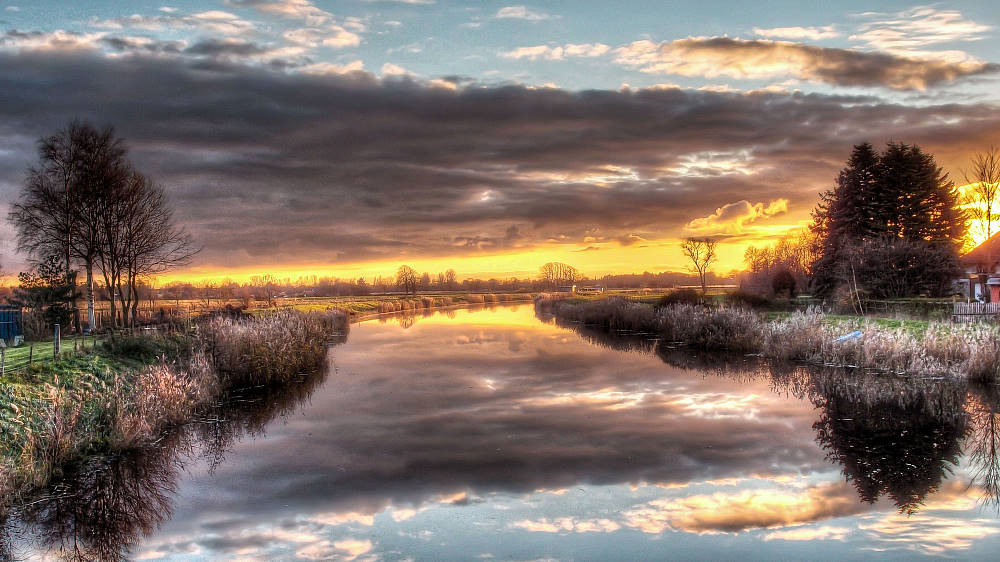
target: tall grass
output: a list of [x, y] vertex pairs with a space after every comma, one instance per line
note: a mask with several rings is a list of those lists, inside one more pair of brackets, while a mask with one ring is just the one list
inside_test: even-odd
[[[0, 381], [0, 521], [7, 506], [16, 501], [19, 491], [44, 485], [62, 463], [96, 450], [124, 450], [155, 441], [166, 429], [186, 422], [200, 410], [209, 407], [226, 389], [287, 383], [299, 374], [318, 370], [326, 356], [326, 345], [332, 336], [349, 328], [347, 314], [337, 311], [305, 313], [287, 310], [259, 317], [218, 316], [207, 320], [186, 338], [153, 336], [117, 338], [95, 354], [32, 367], [21, 382]], [[148, 362], [150, 354], [160, 358]]]
[[[719, 350], [757, 354], [770, 359], [833, 366], [848, 366], [877, 371], [926, 376], [951, 376], [986, 382], [1000, 381], [1000, 328], [981, 324], [963, 325], [931, 323], [924, 334], [915, 334], [903, 327], [889, 328], [862, 320], [855, 324], [831, 323], [818, 311], [797, 312], [786, 318], [768, 322], [760, 315], [742, 307], [711, 307], [685, 303], [664, 305], [655, 307], [614, 297], [595, 301], [576, 302], [542, 297], [535, 302], [538, 310], [549, 310], [561, 321], [576, 322], [613, 331], [655, 333], [667, 342], [674, 342], [702, 350]], [[839, 340], [840, 336], [855, 329], [861, 332], [859, 336]]]
[[346, 325], [346, 316], [335, 313], [309, 312], [305, 313], [288, 310], [282, 310], [262, 317], [247, 318], [215, 317], [200, 327], [199, 337], [209, 361], [225, 386], [281, 383], [298, 374], [318, 369], [325, 357], [326, 345], [332, 333]]

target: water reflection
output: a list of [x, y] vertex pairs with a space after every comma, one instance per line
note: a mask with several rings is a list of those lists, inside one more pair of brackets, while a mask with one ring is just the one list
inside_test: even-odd
[[0, 560], [50, 555], [69, 560], [126, 560], [143, 539], [150, 536], [173, 515], [173, 503], [179, 476], [186, 463], [196, 459], [203, 459], [211, 470], [220, 465], [236, 442], [247, 437], [263, 438], [267, 424], [300, 409], [312, 393], [325, 379], [326, 371], [300, 377], [291, 384], [280, 387], [261, 387], [231, 392], [218, 405], [203, 412], [195, 422], [167, 433], [153, 446], [128, 450], [112, 455], [93, 457], [61, 467], [61, 474], [48, 488], [15, 509], [7, 523], [5, 536], [0, 536]]
[[573, 331], [534, 319], [529, 306], [474, 311], [456, 310], [362, 324], [352, 331], [350, 344], [332, 350], [329, 371], [285, 389], [248, 392], [166, 440], [160, 448], [69, 470], [58, 492], [23, 510], [20, 529], [51, 548], [82, 557], [172, 559], [394, 559], [549, 558], [598, 559], [725, 558], [738, 549], [749, 558], [839, 558], [954, 553], [969, 557], [996, 547], [997, 522], [977, 511], [973, 498], [997, 499], [998, 393], [942, 380], [917, 381], [846, 370], [815, 370], [793, 365], [770, 365], [754, 357], [696, 354], [640, 336], [609, 335], [576, 326]]

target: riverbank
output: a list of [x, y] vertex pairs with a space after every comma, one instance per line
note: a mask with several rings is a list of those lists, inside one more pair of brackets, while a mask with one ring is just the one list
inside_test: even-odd
[[267, 315], [214, 316], [197, 323], [190, 332], [165, 335], [121, 336], [111, 337], [89, 352], [34, 366], [0, 379], [0, 516], [23, 492], [46, 485], [66, 461], [86, 455], [121, 451], [153, 442], [172, 426], [183, 424], [229, 389], [250, 386], [281, 384], [302, 373], [321, 369], [331, 335], [348, 330], [347, 315], [339, 311], [309, 312], [282, 310]]
[[723, 351], [756, 355], [770, 359], [830, 366], [843, 366], [900, 374], [926, 376], [950, 376], [991, 383], [1000, 381], [1000, 328], [987, 324], [954, 324], [930, 321], [921, 333], [904, 323], [895, 328], [866, 318], [832, 320], [816, 311], [798, 312], [769, 320], [765, 315], [742, 307], [709, 307], [687, 304], [673, 304], [659, 307], [615, 297], [589, 301], [567, 300], [544, 295], [535, 300], [536, 309], [543, 313], [550, 313], [559, 321], [594, 326], [608, 331], [652, 334], [663, 341], [703, 351]]

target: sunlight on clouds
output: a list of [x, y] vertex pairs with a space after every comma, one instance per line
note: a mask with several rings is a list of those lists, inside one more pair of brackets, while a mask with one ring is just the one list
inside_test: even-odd
[[501, 52], [502, 57], [513, 59], [541, 60], [562, 60], [568, 57], [598, 57], [610, 52], [610, 46], [600, 43], [587, 43], [585, 44], [568, 44], [560, 46], [551, 46], [543, 45], [527, 47], [519, 47], [510, 51]]
[[[955, 551], [968, 549], [977, 541], [1000, 532], [995, 520], [985, 519], [959, 520], [931, 515], [924, 513], [919, 513], [911, 516], [904, 514], [890, 514], [879, 518], [871, 522], [864, 521], [858, 525], [859, 530], [865, 532], [876, 542], [876, 546], [869, 548], [876, 551], [907, 550], [926, 555], [944, 555]], [[874, 518], [869, 516], [868, 521]]]
[[898, 90], [924, 90], [939, 83], [950, 82], [962, 77], [997, 72], [998, 66], [962, 56], [926, 58], [825, 47], [776, 40], [747, 40], [725, 37], [691, 37], [661, 42], [638, 40], [615, 50], [616, 62], [644, 73], [713, 78], [723, 76], [739, 79], [758, 79], [788, 76], [803, 80], [842, 86], [881, 87]]
[[682, 406], [686, 414], [696, 417], [710, 419], [724, 419], [741, 418], [747, 420], [756, 419], [760, 410], [753, 405], [762, 399], [754, 394], [741, 395], [737, 394], [693, 394], [676, 398], [673, 403]]
[[[750, 152], [746, 150], [732, 152], [721, 152], [707, 151], [680, 155], [678, 158], [679, 162], [672, 167], [666, 169], [669, 173], [689, 177], [709, 177], [734, 174], [751, 175], [760, 172], [761, 168], [753, 165], [753, 158]], [[698, 89], [705, 91], [713, 91], [722, 93], [735, 92], [736, 90], [727, 85], [708, 85]]]
[[347, 539], [333, 542], [333, 546], [339, 551], [347, 553], [349, 557], [345, 560], [353, 560], [366, 553], [372, 550], [373, 546], [372, 542], [368, 540]]
[[694, 219], [685, 225], [685, 230], [701, 235], [714, 235], [718, 234], [737, 235], [747, 232], [749, 226], [758, 221], [768, 219], [788, 212], [788, 199], [781, 198], [770, 202], [766, 205], [762, 202], [753, 204], [745, 200], [727, 204], [717, 209], [713, 214], [703, 217]]
[[850, 36], [851, 40], [863, 41], [872, 47], [888, 52], [903, 53], [925, 52], [918, 48], [943, 43], [977, 41], [987, 38], [985, 32], [992, 30], [992, 26], [965, 19], [958, 10], [939, 9], [931, 6], [920, 6], [892, 14], [873, 12], [862, 14], [872, 20], [861, 25], [858, 33]]
[[822, 484], [801, 490], [775, 489], [746, 490], [734, 493], [719, 493], [655, 500], [625, 511], [625, 525], [647, 533], [656, 534], [671, 530], [699, 533], [736, 533], [753, 528], [771, 528], [812, 522], [861, 512], [871, 508], [858, 503], [854, 491], [844, 483]]
[[839, 37], [840, 33], [836, 31], [833, 25], [819, 27], [801, 27], [797, 26], [793, 27], [762, 28], [756, 27], [753, 30], [754, 34], [764, 37], [782, 39], [789, 39], [793, 40], [800, 39], [819, 40]]
[[852, 530], [843, 527], [821, 526], [819, 527], [802, 527], [770, 532], [763, 537], [765, 541], [777, 540], [792, 541], [801, 541], [832, 540], [843, 541]]
[[339, 75], [354, 72], [359, 72], [364, 70], [364, 63], [360, 60], [356, 60], [343, 65], [329, 63], [315, 63], [303, 66], [299, 70], [305, 73], [319, 75]]

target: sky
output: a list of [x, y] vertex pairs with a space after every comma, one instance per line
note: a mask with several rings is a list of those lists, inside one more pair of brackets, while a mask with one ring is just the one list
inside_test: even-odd
[[[684, 270], [679, 241], [690, 235], [720, 238], [720, 272], [741, 267], [745, 246], [766, 244], [805, 225], [821, 191], [830, 188], [855, 143], [919, 143], [957, 181], [973, 152], [1000, 142], [1000, 17], [990, 2], [916, 4], [895, 2], [762, 2], [542, 1], [527, 3], [437, 0], [226, 0], [199, 2], [0, 2], [0, 213], [15, 200], [27, 168], [37, 161], [36, 142], [76, 118], [117, 128], [138, 167], [165, 187], [181, 223], [203, 248], [183, 278], [241, 278], [267, 272], [283, 277], [313, 274], [350, 278], [392, 273], [402, 263], [433, 273], [453, 267], [461, 277], [534, 276], [545, 261], [563, 261], [592, 276], [613, 272]], [[9, 224], [1, 225], [0, 260], [8, 272], [25, 267]]]

